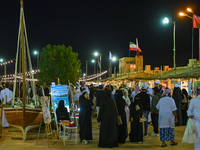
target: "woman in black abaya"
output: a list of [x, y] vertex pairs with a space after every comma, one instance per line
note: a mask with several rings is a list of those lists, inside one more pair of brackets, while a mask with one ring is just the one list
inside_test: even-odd
[[119, 136], [118, 136], [119, 138], [118, 143], [122, 143], [122, 144], [126, 142], [127, 134], [128, 134], [127, 129], [127, 123], [126, 118], [125, 107], [126, 103], [124, 99], [122, 98], [123, 94], [123, 92], [121, 90], [117, 90], [115, 94], [115, 99], [117, 106], [120, 117], [121, 115], [122, 123], [124, 124], [120, 125], [119, 126]]
[[89, 140], [92, 140], [92, 131], [91, 114], [92, 110], [91, 108], [92, 102], [89, 98], [89, 96], [87, 92], [84, 92], [80, 98], [79, 102], [80, 106], [79, 118], [80, 132], [79, 131], [80, 135], [80, 139], [83, 145], [84, 144], [88, 144]]
[[110, 148], [114, 147], [118, 147], [118, 122], [117, 113], [114, 101], [115, 100], [111, 98], [111, 90], [108, 90], [106, 87], [104, 98], [101, 103], [100, 106], [99, 114], [97, 120], [99, 122], [101, 122], [100, 131], [99, 142], [98, 146], [101, 147], [106, 147]]
[[182, 108], [182, 125], [186, 125], [188, 118], [187, 114], [188, 106], [188, 94], [186, 90], [187, 89], [182, 89], [182, 104], [181, 102]]
[[64, 105], [64, 100], [60, 100], [58, 106], [57, 110], [56, 108], [57, 121], [59, 122], [61, 120], [71, 120], [69, 118], [69, 114], [67, 109]]
[[142, 122], [139, 121], [142, 116], [143, 112], [143, 109], [138, 95], [136, 95], [134, 99], [134, 103], [133, 101], [130, 106], [130, 110], [131, 126], [131, 130], [129, 136], [129, 138], [131, 142], [138, 142], [140, 144], [144, 143], [143, 142], [143, 129]]

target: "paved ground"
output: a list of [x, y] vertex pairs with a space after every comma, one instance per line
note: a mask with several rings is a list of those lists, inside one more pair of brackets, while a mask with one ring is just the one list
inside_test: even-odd
[[[181, 127], [176, 127], [175, 130], [175, 141], [178, 142], [178, 146], [170, 146], [170, 144], [168, 141], [167, 144], [168, 146], [164, 148], [160, 147], [161, 143], [159, 137], [151, 137], [151, 136], [144, 138], [144, 144], [130, 143], [127, 137], [127, 143], [123, 144], [120, 144], [118, 148], [112, 148], [115, 149], [124, 149], [145, 150], [151, 150], [149, 149], [156, 150], [164, 150], [162, 149], [171, 150], [193, 150], [194, 145], [190, 145], [181, 143], [181, 142], [185, 127], [183, 126]], [[36, 150], [41, 150], [48, 149], [48, 144], [47, 139], [39, 139], [37, 147], [36, 144], [36, 139], [32, 140], [28, 140], [24, 141], [20, 140], [15, 140], [11, 139], [11, 136], [19, 136], [23, 135], [19, 132], [8, 132], [8, 130], [13, 129], [15, 129], [11, 127], [9, 128], [4, 128], [3, 131], [3, 136], [0, 140], [0, 150], [29, 150], [27, 149]], [[103, 149], [98, 147], [99, 129], [97, 127], [96, 119], [93, 119], [93, 141], [92, 141], [87, 145], [82, 145], [79, 141], [78, 145], [74, 145], [74, 135], [73, 133], [72, 140], [73, 141], [66, 141], [66, 146], [65, 144], [64, 146], [62, 141], [56, 140], [54, 144], [53, 145], [51, 140], [50, 142], [50, 149], [54, 150], [59, 149], [69, 149], [67, 150], [76, 149], [83, 149], [81, 150], [88, 149], [90, 150]], [[33, 129], [28, 133], [28, 137], [34, 137], [37, 135], [38, 129]], [[150, 134], [152, 131], [152, 127], [150, 124], [149, 127], [148, 133]]]

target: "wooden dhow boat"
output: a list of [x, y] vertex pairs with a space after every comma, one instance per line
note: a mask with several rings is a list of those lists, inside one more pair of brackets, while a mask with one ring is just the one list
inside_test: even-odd
[[[28, 94], [26, 93], [28, 85], [26, 81], [26, 76], [25, 72], [27, 71], [26, 58], [28, 57], [29, 72], [30, 72], [31, 79], [29, 79], [29, 81], [31, 80], [31, 85], [33, 93], [33, 97], [37, 98], [36, 97], [35, 87], [34, 76], [32, 72], [32, 67], [30, 54], [28, 44], [28, 40], [26, 30], [25, 20], [24, 16], [23, 5], [23, 0], [20, 0], [20, 14], [19, 31], [18, 36], [17, 51], [16, 55], [15, 72], [14, 81], [13, 98], [11, 107], [3, 107], [3, 108], [7, 122], [12, 126], [17, 128], [21, 130], [23, 134], [23, 141], [24, 139], [25, 141], [27, 132], [31, 129], [39, 126], [43, 116], [42, 111], [42, 109], [36, 108], [36, 98], [35, 101], [35, 105], [27, 106], [26, 99]], [[16, 85], [17, 81], [16, 80], [18, 70], [22, 75], [23, 89], [23, 96], [22, 105], [20, 106], [16, 106], [15, 103], [15, 97]], [[20, 72], [18, 68], [21, 68], [22, 68], [22, 72]], [[17, 59], [19, 58], [23, 59], [21, 60]], [[18, 60], [19, 62], [19, 67], [18, 66]], [[20, 55], [19, 57], [19, 53], [20, 51]]]

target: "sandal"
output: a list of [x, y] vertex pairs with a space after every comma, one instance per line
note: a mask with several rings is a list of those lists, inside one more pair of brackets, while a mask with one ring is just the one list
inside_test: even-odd
[[170, 145], [173, 146], [175, 146], [179, 143], [175, 142], [174, 142]]
[[167, 147], [166, 143], [165, 145], [161, 145], [161, 147]]

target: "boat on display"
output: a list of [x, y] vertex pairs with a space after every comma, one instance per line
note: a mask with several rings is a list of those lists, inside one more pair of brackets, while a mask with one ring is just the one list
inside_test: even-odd
[[[26, 135], [29, 129], [35, 128], [39, 126], [43, 116], [42, 110], [41, 108], [37, 108], [38, 103], [36, 102], [40, 101], [37, 99], [36, 92], [34, 74], [32, 71], [32, 67], [30, 54], [29, 50], [28, 41], [25, 22], [23, 6], [23, 0], [20, 0], [20, 16], [19, 29], [18, 38], [17, 49], [15, 67], [14, 84], [12, 105], [8, 106], [3, 106], [3, 108], [7, 122], [12, 126], [17, 128], [21, 130], [23, 134], [23, 140], [26, 140]], [[23, 98], [20, 102], [20, 98], [16, 98], [15, 95], [16, 89], [16, 85], [19, 81], [19, 85], [21, 84], [20, 79], [22, 79], [23, 90]], [[29, 104], [27, 99], [28, 93], [28, 81], [31, 82], [31, 86], [33, 94], [32, 104]], [[25, 71], [29, 73], [31, 78], [26, 77]], [[19, 78], [17, 83], [17, 76], [18, 78], [20, 74], [22, 78]], [[27, 64], [28, 61], [28, 66]]]

